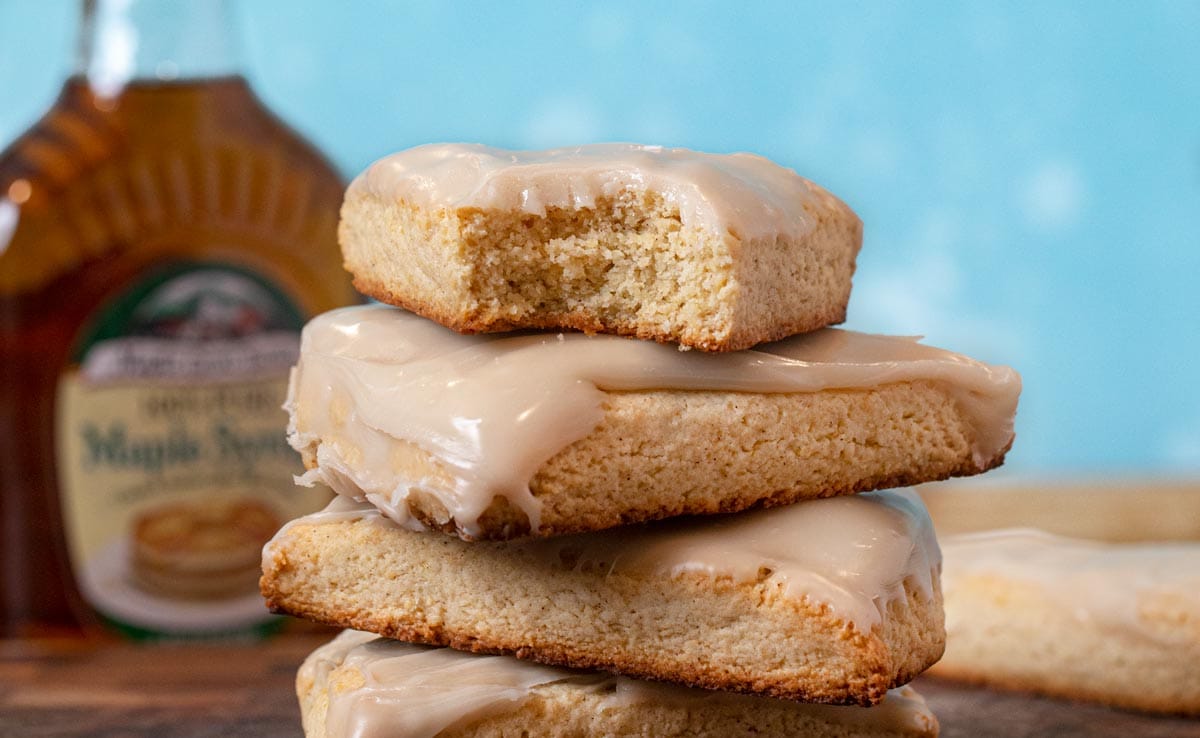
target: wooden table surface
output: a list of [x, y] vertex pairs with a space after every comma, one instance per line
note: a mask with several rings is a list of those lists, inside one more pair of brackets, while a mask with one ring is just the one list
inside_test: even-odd
[[[296, 668], [305, 655], [326, 637], [291, 635], [258, 645], [199, 646], [195, 645], [146, 646], [0, 641], [0, 738], [69, 738], [73, 736], [139, 738], [220, 736], [234, 738], [296, 738], [302, 734], [292, 684]], [[1148, 716], [1019, 695], [1003, 694], [922, 678], [916, 684], [938, 716], [945, 738], [1021, 738], [1037, 736], [1077, 737], [1200, 738], [1200, 720]]]

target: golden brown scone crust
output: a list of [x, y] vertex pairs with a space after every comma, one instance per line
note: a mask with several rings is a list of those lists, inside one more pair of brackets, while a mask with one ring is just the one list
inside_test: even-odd
[[888, 689], [907, 683], [942, 655], [944, 635], [940, 588], [931, 599], [906, 584], [906, 599], [890, 604], [880, 626], [865, 634], [833, 617], [824, 605], [785, 597], [780, 582], [768, 578], [746, 585], [693, 573], [672, 577], [567, 568], [567, 562], [542, 561], [522, 547], [506, 543], [469, 543], [450, 537], [407, 531], [377, 519], [298, 525], [286, 529], [268, 549], [260, 588], [273, 611], [398, 639], [484, 653], [505, 653], [553, 665], [598, 669], [692, 686], [815, 702], [869, 705], [880, 701]]
[[548, 208], [546, 215], [472, 208], [426, 208], [351, 189], [343, 206], [339, 235], [346, 267], [360, 291], [381, 301], [406, 308], [462, 333], [492, 332], [524, 328], [551, 328], [615, 334], [673, 343], [708, 351], [734, 351], [844, 321], [863, 223], [844, 203], [823, 190], [806, 209], [816, 225], [798, 241], [782, 235], [746, 242], [733, 232], [718, 234], [682, 225], [678, 210], [656, 193], [625, 192], [598, 200], [594, 208]]
[[939, 676], [1010, 690], [1023, 691], [1155, 713], [1200, 715], [1200, 568], [1200, 485], [1182, 481], [1109, 479], [1048, 484], [999, 484], [962, 488], [945, 484], [921, 491], [939, 533], [945, 535], [946, 573], [943, 582], [949, 628], [946, 657], [933, 670]]
[[[535, 473], [529, 487], [542, 507], [538, 535], [547, 536], [604, 529], [620, 525], [684, 515], [734, 512], [758, 506], [779, 506], [803, 500], [909, 485], [982, 472], [1001, 464], [1006, 450], [978, 465], [972, 453], [972, 429], [950, 392], [937, 383], [920, 381], [891, 384], [867, 390], [831, 390], [800, 394], [667, 391], [606, 393], [605, 417], [593, 432], [552, 457]], [[410, 511], [427, 526], [467, 538], [501, 540], [530, 534], [529, 524], [523, 512], [498, 496], [480, 519], [481, 532], [472, 536], [463, 531], [446, 509], [429, 495], [410, 500]], [[316, 465], [316, 444], [302, 454], [309, 469]]]
[[[937, 738], [938, 721], [911, 688], [905, 689], [905, 698], [919, 701], [911, 714], [886, 718], [869, 718], [860, 712], [871, 708], [834, 708], [839, 714], [816, 710], [797, 702], [742, 695], [701, 695], [694, 699], [673, 692], [665, 699], [653, 699], [655, 692], [614, 700], [604, 691], [584, 684], [557, 682], [533, 687], [527, 699], [518, 705], [437, 733], [438, 738], [520, 738], [535, 735], [547, 738], [593, 738], [600, 736], [639, 738], [724, 738], [747, 735], [774, 738]], [[360, 688], [365, 681], [360, 670], [339, 666], [299, 670], [296, 685], [306, 738], [331, 738], [325, 726], [331, 695]]]
[[1160, 603], [1162, 626], [1184, 637], [1174, 643], [1116, 637], [1094, 623], [1082, 622], [1025, 584], [992, 577], [976, 577], [959, 582], [946, 598], [948, 614], [961, 624], [950, 633], [947, 658], [934, 668], [933, 675], [999, 688], [1111, 705], [1139, 711], [1200, 716], [1200, 673], [1197, 668], [1197, 655], [1200, 651], [1200, 623], [1180, 621], [1178, 612], [1167, 603]]
[[[935, 675], [1000, 688], [1099, 703], [1140, 711], [1200, 715], [1200, 602], [1194, 586], [1178, 583], [1194, 569], [1200, 527], [1200, 485], [1179, 482], [1102, 480], [1090, 483], [974, 485], [969, 489], [943, 485], [921, 491], [941, 535], [1038, 527], [1068, 538], [1046, 541], [1049, 562], [1034, 575], [1015, 561], [1007, 567], [1013, 548], [1001, 545], [1002, 536], [989, 545], [987, 534], [976, 537], [960, 559], [956, 539], [946, 538], [944, 591], [949, 633], [945, 658], [932, 670]], [[1111, 591], [1104, 604], [1077, 601], [1072, 608], [1052, 583], [1073, 581], [1072, 546], [1083, 540], [1095, 541], [1097, 556], [1090, 567], [1103, 567], [1105, 550], [1115, 553], [1127, 544], [1145, 546], [1143, 558], [1151, 582], [1158, 574], [1181, 575], [1172, 585], [1133, 582], [1127, 572], [1102, 577]], [[1127, 616], [1108, 611], [1114, 601], [1132, 605]], [[1066, 546], [1060, 558], [1053, 553], [1056, 545]], [[1164, 543], [1159, 556], [1154, 553], [1156, 540]], [[985, 562], [971, 557], [986, 554]]]

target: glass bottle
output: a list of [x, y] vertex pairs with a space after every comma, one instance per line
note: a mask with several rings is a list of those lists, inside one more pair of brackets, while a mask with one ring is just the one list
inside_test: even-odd
[[71, 634], [103, 622], [133, 636], [209, 636], [262, 631], [272, 626], [256, 593], [258, 547], [282, 521], [321, 506], [324, 496], [291, 484], [299, 462], [284, 440], [286, 417], [280, 410], [302, 323], [316, 312], [357, 301], [336, 248], [336, 220], [344, 185], [328, 161], [259, 102], [240, 73], [226, 1], [86, 0], [78, 68], [47, 115], [0, 154], [0, 636]]

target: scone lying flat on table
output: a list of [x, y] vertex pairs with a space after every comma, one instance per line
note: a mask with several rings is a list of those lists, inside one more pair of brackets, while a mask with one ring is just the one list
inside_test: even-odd
[[924, 491], [943, 537], [947, 652], [932, 673], [995, 687], [1027, 691], [1145, 711], [1200, 715], [1200, 486], [1154, 483], [1028, 488], [929, 489]]
[[845, 204], [820, 187], [763, 158], [748, 154], [722, 155], [628, 144], [605, 144], [535, 152], [511, 151], [470, 144], [436, 144], [409, 149], [378, 161], [351, 183], [342, 212], [340, 239], [346, 264], [358, 289], [378, 300], [407, 308], [464, 333], [524, 328], [563, 328], [628, 335], [712, 351], [737, 350], [843, 321], [856, 259], [862, 240], [862, 223]]
[[1000, 464], [1011, 442], [1020, 381], [1015, 372], [906, 339], [828, 329], [739, 352], [708, 354], [619, 337], [572, 334], [461, 335], [399, 308], [368, 306], [329, 312], [307, 324], [289, 390], [289, 440], [310, 468], [301, 483], [324, 483], [346, 497], [370, 501], [401, 525], [441, 529], [469, 539], [504, 539], [530, 534], [544, 536], [587, 531], [679, 515], [727, 512], [978, 473]]
[[508, 653], [547, 664], [598, 669], [681, 684], [815, 702], [870, 705], [881, 701], [889, 689], [906, 683], [941, 657], [944, 637], [939, 579], [940, 555], [927, 514], [915, 494], [878, 492], [805, 502], [786, 507], [628, 527], [575, 536], [502, 542], [472, 542], [400, 528], [371, 506], [340, 498], [327, 510], [290, 522], [264, 550], [262, 590], [274, 611], [405, 640], [489, 653]]
[[531, 735], [553, 738], [590, 738], [594, 736], [646, 736], [649, 725], [657, 737], [724, 738], [739, 736], [831, 738], [936, 738], [938, 723], [919, 695], [908, 686], [891, 691], [881, 705], [870, 708], [805, 704], [767, 698], [719, 693], [637, 681], [606, 674], [548, 667], [501, 656], [481, 656], [402, 643], [348, 630], [309, 656], [299, 671], [296, 684], [307, 738], [406, 736], [410, 738], [478, 738]]

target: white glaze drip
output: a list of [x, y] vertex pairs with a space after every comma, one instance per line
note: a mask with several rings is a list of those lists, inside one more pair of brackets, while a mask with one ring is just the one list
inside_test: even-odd
[[832, 195], [792, 171], [758, 156], [743, 153], [722, 155], [631, 144], [602, 144], [542, 151], [511, 151], [474, 144], [429, 144], [393, 154], [374, 163], [351, 184], [350, 193], [367, 192], [384, 199], [408, 201], [428, 207], [499, 209], [544, 215], [548, 208], [592, 208], [601, 197], [613, 197], [623, 191], [654, 191], [679, 208], [682, 224], [750, 240], [782, 233], [795, 238], [810, 232], [815, 222], [805, 207]]
[[344, 496], [372, 502], [402, 526], [420, 527], [408, 513], [408, 499], [417, 490], [435, 496], [468, 534], [478, 534], [477, 519], [498, 494], [506, 497], [538, 526], [539, 505], [527, 486], [538, 468], [562, 449], [591, 432], [603, 417], [603, 391], [700, 390], [777, 393], [866, 388], [897, 382], [923, 380], [939, 382], [952, 393], [974, 428], [974, 457], [980, 466], [1011, 442], [1020, 381], [1013, 369], [984, 364], [913, 340], [828, 329], [743, 351], [724, 354], [687, 353], [656, 343], [609, 336], [534, 333], [463, 336], [403, 310], [378, 305], [337, 310], [317, 317], [304, 329], [300, 360], [289, 387], [289, 442], [300, 451], [319, 444], [316, 468], [298, 479], [301, 484], [325, 483]]
[[807, 501], [778, 508], [621, 527], [607, 531], [506, 544], [527, 548], [546, 561], [574, 560], [576, 569], [603, 566], [608, 573], [647, 572], [674, 577], [688, 572], [744, 584], [760, 579], [779, 584], [785, 597], [827, 606], [832, 614], [866, 633], [881, 623], [889, 603], [904, 600], [906, 583], [930, 599], [941, 564], [940, 551], [929, 516], [915, 492], [885, 491]]
[[[672, 577], [691, 574], [743, 583], [777, 583], [783, 596], [828, 607], [830, 614], [865, 633], [880, 624], [889, 604], [906, 599], [905, 585], [930, 598], [942, 562], [932, 523], [920, 499], [910, 491], [886, 491], [807, 501], [784, 507], [725, 515], [666, 520], [650, 525], [628, 526], [595, 533], [490, 544], [460, 544], [475, 550], [489, 545], [521, 550], [552, 566], [568, 566], [600, 576], [628, 573]], [[292, 526], [328, 524], [360, 519], [391, 526], [374, 506], [338, 498], [324, 510], [292, 521], [275, 538], [280, 541]], [[264, 569], [270, 569], [274, 540], [264, 548]]]
[[786, 704], [792, 709], [832, 723], [865, 728], [927, 730], [935, 721], [922, 698], [908, 686], [891, 691], [880, 705], [868, 708], [777, 702], [773, 700], [645, 682], [601, 673], [588, 673], [542, 666], [505, 656], [486, 656], [396, 642], [355, 631], [345, 631], [330, 643], [317, 649], [301, 666], [301, 679], [324, 683], [338, 667], [360, 674], [363, 686], [350, 689], [331, 689], [325, 734], [331, 738], [431, 738], [449, 728], [517, 710], [540, 687], [562, 684], [600, 694], [604, 704], [634, 710], [641, 704], [669, 702], [683, 706], [699, 704]]

